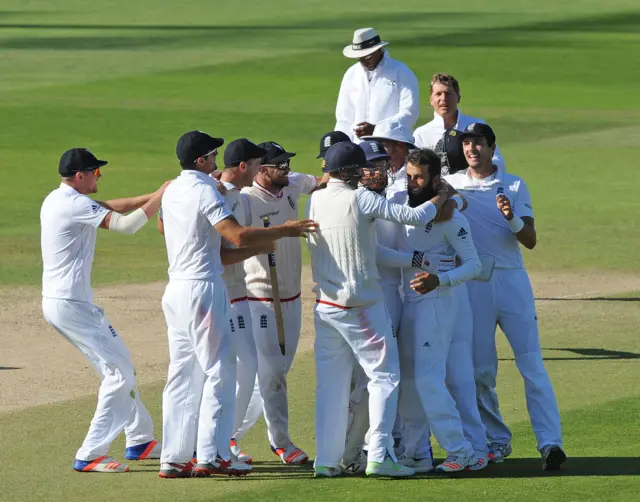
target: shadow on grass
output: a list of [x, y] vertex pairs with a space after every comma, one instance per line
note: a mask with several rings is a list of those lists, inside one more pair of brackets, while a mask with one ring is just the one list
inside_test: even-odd
[[[594, 360], [629, 360], [640, 359], [640, 354], [631, 352], [610, 350], [598, 348], [543, 348], [544, 351], [555, 351], [572, 352], [578, 355], [578, 357], [545, 357], [544, 361], [564, 361], [581, 360], [585, 361]], [[499, 361], [514, 361], [514, 358], [500, 358]]]
[[534, 299], [537, 301], [596, 301], [619, 302], [636, 302], [640, 301], [640, 297], [600, 297], [578, 298], [547, 297], [539, 297]]
[[20, 367], [4, 366], [0, 366], [0, 371], [12, 370], [16, 370], [23, 369]]

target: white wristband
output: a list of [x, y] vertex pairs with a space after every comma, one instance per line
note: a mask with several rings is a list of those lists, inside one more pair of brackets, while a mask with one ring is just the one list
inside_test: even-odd
[[464, 205], [464, 203], [462, 197], [458, 194], [454, 194], [450, 199], [456, 202], [457, 208], [460, 212], [461, 211]]
[[508, 224], [512, 232], [515, 234], [519, 233], [522, 230], [524, 226], [524, 221], [519, 217], [515, 215], [514, 214], [512, 219], [507, 221]]

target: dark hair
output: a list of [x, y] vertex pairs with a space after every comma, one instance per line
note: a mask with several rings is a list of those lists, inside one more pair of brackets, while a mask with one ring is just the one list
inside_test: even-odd
[[441, 170], [442, 166], [440, 157], [431, 149], [415, 149], [410, 151], [407, 157], [407, 163], [410, 163], [421, 168], [428, 167], [428, 173], [432, 178], [441, 175]]
[[460, 96], [460, 89], [458, 81], [454, 76], [447, 73], [435, 73], [432, 78], [430, 85], [430, 95], [433, 91], [433, 84], [438, 83], [452, 87], [458, 96]]

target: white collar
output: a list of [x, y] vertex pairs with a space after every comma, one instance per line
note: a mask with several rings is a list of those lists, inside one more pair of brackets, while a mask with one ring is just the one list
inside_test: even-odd
[[221, 182], [225, 187], [228, 190], [240, 190], [237, 186], [230, 182], [225, 181], [221, 180]]
[[[438, 114], [434, 111], [434, 118], [432, 122], [444, 128], [444, 121], [443, 117]], [[456, 125], [453, 127], [458, 130], [461, 119], [464, 116], [460, 109], [458, 107], [457, 113]]]
[[192, 169], [185, 169], [181, 172], [180, 176], [195, 176], [210, 183], [215, 183], [217, 181], [210, 176], [200, 171]]
[[59, 188], [64, 192], [68, 194], [80, 194], [76, 189], [65, 183], [61, 182], [60, 186]]

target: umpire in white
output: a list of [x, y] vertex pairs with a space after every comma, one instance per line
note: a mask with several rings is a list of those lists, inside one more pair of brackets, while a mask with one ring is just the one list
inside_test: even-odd
[[423, 225], [431, 221], [446, 199], [446, 194], [438, 194], [434, 199], [415, 208], [391, 204], [384, 197], [364, 188], [357, 188], [362, 168], [367, 165], [366, 155], [360, 146], [350, 142], [340, 142], [327, 150], [325, 171], [331, 176], [326, 188], [313, 193], [309, 207], [310, 217], [315, 218], [319, 226], [318, 233], [308, 238], [316, 297], [315, 322], [316, 335], [315, 350], [317, 378], [316, 401], [316, 433], [317, 453], [315, 465], [315, 477], [329, 477], [340, 475], [340, 461], [344, 452], [351, 375], [354, 362], [360, 365], [368, 377], [370, 429], [367, 475], [403, 477], [415, 474], [414, 470], [398, 464], [393, 451], [392, 430], [396, 414], [399, 378], [398, 352], [380, 284], [376, 260], [376, 244], [375, 219], [381, 218], [400, 223]]

